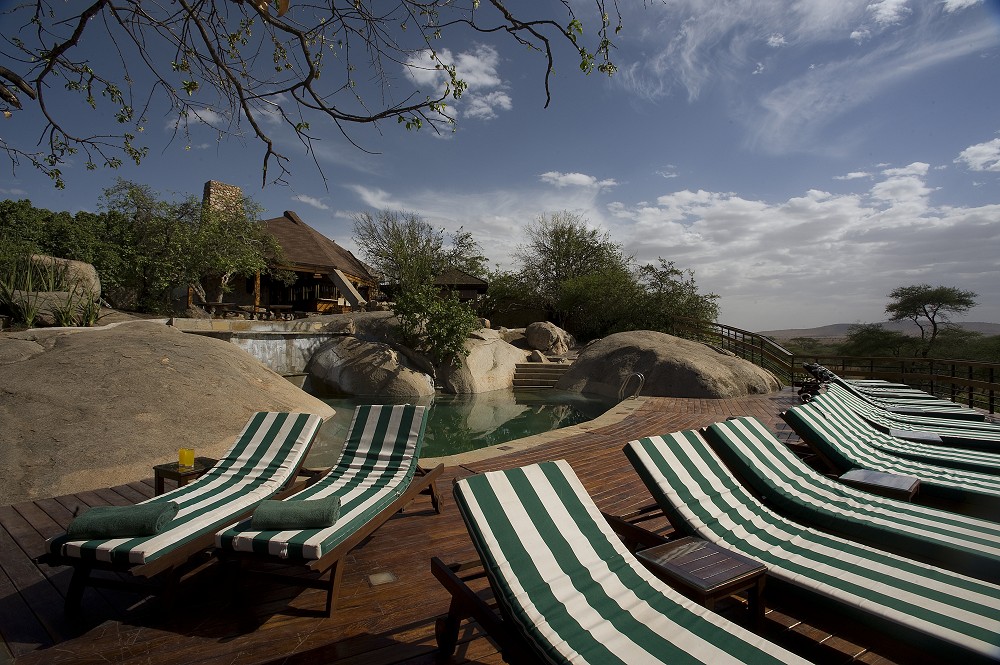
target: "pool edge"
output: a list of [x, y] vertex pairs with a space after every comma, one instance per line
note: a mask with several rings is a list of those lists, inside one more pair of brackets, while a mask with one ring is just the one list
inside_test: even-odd
[[471, 451], [445, 456], [420, 458], [420, 466], [431, 467], [443, 462], [446, 466], [455, 466], [522, 451], [588, 431], [618, 423], [639, 409], [648, 400], [647, 396], [626, 399], [609, 409], [595, 419], [561, 428]]

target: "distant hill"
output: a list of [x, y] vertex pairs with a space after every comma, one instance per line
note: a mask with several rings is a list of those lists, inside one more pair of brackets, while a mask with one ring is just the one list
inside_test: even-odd
[[[760, 331], [758, 333], [779, 340], [787, 340], [799, 337], [803, 337], [832, 340], [845, 338], [853, 324], [842, 323], [813, 328]], [[1000, 335], [1000, 324], [983, 322], [962, 322], [956, 325], [964, 329], [980, 333], [987, 336]], [[912, 323], [908, 321], [900, 321], [896, 322], [882, 322], [883, 327], [888, 330], [894, 330], [919, 337], [919, 329]]]

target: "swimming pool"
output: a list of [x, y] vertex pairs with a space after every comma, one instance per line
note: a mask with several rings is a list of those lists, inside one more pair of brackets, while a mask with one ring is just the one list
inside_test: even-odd
[[[429, 403], [430, 411], [421, 457], [439, 457], [478, 449], [592, 420], [615, 405], [614, 399], [551, 389], [532, 390], [503, 390], [467, 395], [436, 394]], [[328, 466], [333, 463], [346, 436], [355, 406], [362, 404], [414, 403], [414, 400], [388, 400], [383, 398], [354, 396], [338, 398], [320, 398], [336, 410], [336, 415], [324, 424], [323, 431], [309, 455], [309, 466]]]

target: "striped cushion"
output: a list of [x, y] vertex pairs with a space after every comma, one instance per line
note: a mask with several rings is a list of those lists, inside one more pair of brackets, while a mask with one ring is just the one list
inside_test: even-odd
[[843, 427], [850, 427], [856, 436], [862, 437], [874, 448], [894, 456], [957, 469], [966, 469], [992, 475], [1000, 475], [1000, 454], [944, 446], [904, 440], [878, 430], [853, 410], [840, 404], [834, 400], [824, 400], [821, 395], [810, 402], [817, 408], [838, 421]]
[[128, 565], [138, 565], [148, 563], [236, 519], [279, 490], [288, 482], [299, 467], [322, 422], [319, 416], [301, 413], [259, 412], [252, 417], [234, 444], [212, 469], [188, 485], [153, 498], [143, 503], [176, 502], [179, 507], [178, 515], [165, 530], [154, 536], [104, 540], [68, 541], [64, 535], [50, 542], [50, 551], [58, 555]]
[[1000, 476], [958, 469], [951, 469], [922, 462], [904, 459], [884, 452], [871, 445], [870, 431], [860, 431], [850, 423], [839, 419], [811, 402], [790, 409], [784, 413], [785, 419], [800, 436], [818, 448], [837, 465], [841, 472], [856, 467], [889, 473], [913, 476], [921, 479], [921, 492], [932, 491], [961, 501], [996, 504], [1000, 497]]
[[364, 405], [356, 408], [344, 449], [335, 466], [315, 484], [285, 500], [300, 501], [339, 496], [341, 501], [340, 515], [332, 526], [320, 529], [273, 531], [252, 531], [248, 520], [216, 534], [217, 547], [243, 552], [254, 552], [288, 558], [311, 560], [319, 559], [377, 515], [407, 489], [415, 472], [426, 423], [427, 407], [408, 405]]
[[661, 663], [756, 663], [803, 662], [791, 654], [686, 599], [653, 576], [628, 552], [596, 507], [566, 461], [556, 461], [469, 477], [455, 484], [455, 497], [502, 608], [539, 656], [549, 663], [642, 664]]
[[995, 659], [1000, 653], [1000, 587], [816, 531], [774, 514], [739, 485], [698, 432], [688, 431], [630, 442], [624, 450], [658, 503], [675, 521], [699, 536], [759, 560], [769, 567], [768, 575], [810, 591], [850, 609], [920, 633], [956, 659], [960, 650]]
[[825, 393], [812, 399], [818, 403], [833, 401], [860, 414], [875, 426], [883, 430], [894, 428], [939, 434], [948, 444], [988, 449], [993, 448], [1000, 450], [1000, 445], [991, 445], [991, 443], [1000, 444], [1000, 425], [990, 422], [976, 422], [926, 416], [906, 416], [892, 413], [864, 401], [853, 395], [839, 386], [830, 386]]
[[764, 425], [754, 418], [739, 418], [707, 427], [705, 436], [719, 455], [769, 506], [801, 522], [904, 555], [912, 554], [942, 567], [996, 583], [1000, 581], [1000, 523], [993, 522], [870, 494], [830, 479], [812, 469], [787, 447], [778, 441]]
[[944, 400], [908, 399], [902, 398], [882, 399], [863, 394], [854, 387], [838, 378], [832, 385], [838, 385], [858, 398], [874, 406], [878, 406], [891, 411], [912, 415], [924, 415], [955, 419], [978, 421], [985, 421], [985, 414]]

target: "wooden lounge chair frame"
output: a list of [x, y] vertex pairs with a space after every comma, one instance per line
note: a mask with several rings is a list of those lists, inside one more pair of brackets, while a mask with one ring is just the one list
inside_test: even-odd
[[[498, 646], [505, 661], [511, 663], [529, 663], [537, 660], [537, 656], [527, 648], [522, 637], [504, 616], [487, 602], [469, 585], [476, 580], [488, 580], [481, 560], [477, 559], [449, 564], [437, 557], [431, 557], [431, 572], [451, 596], [447, 615], [438, 618], [435, 624], [435, 634], [440, 654], [445, 657], [451, 657], [457, 648], [462, 620], [473, 619]], [[618, 517], [601, 513], [631, 551], [652, 547], [668, 542], [667, 538], [634, 525]]]
[[[433, 510], [440, 514], [440, 499], [436, 485], [437, 478], [443, 473], [444, 465], [440, 464], [428, 471], [417, 464], [427, 417], [426, 407], [407, 405], [386, 406], [364, 405], [356, 408], [348, 436], [349, 456], [346, 448], [339, 463], [347, 462], [347, 466], [336, 466], [317, 480], [317, 490], [321, 492], [329, 488], [323, 484], [328, 481], [336, 488], [330, 494], [349, 488], [360, 476], [351, 473], [371, 472], [373, 478], [378, 475], [371, 465], [387, 449], [373, 446], [381, 427], [399, 426], [394, 435], [405, 435], [405, 439], [396, 439], [395, 444], [413, 445], [411, 457], [402, 457], [399, 449], [391, 451], [395, 460], [408, 459], [406, 486], [395, 498], [366, 519], [327, 551], [321, 551], [315, 559], [302, 555], [288, 555], [287, 549], [281, 553], [243, 550], [247, 541], [236, 547], [237, 538], [246, 537], [252, 544], [272, 546], [290, 542], [288, 537], [272, 539], [264, 535], [279, 533], [249, 531], [249, 525], [235, 525], [234, 529], [215, 533], [215, 541], [221, 557], [231, 564], [234, 580], [240, 571], [283, 584], [326, 591], [325, 616], [330, 617], [336, 608], [341, 588], [345, 558], [353, 549], [361, 544], [393, 516], [422, 494], [430, 495]], [[355, 515], [354, 519], [367, 515], [367, 509]], [[289, 532], [307, 533], [312, 530], [290, 530]], [[373, 448], [378, 454], [375, 458], [369, 457]], [[390, 490], [395, 486], [387, 484], [381, 490]], [[399, 471], [405, 467], [386, 465]], [[318, 538], [322, 530], [317, 530], [313, 535]], [[236, 597], [241, 585], [235, 584]], [[395, 426], [389, 424], [398, 418]]]
[[[59, 554], [49, 551], [33, 560], [37, 563], [43, 563], [52, 567], [69, 566], [74, 569], [65, 600], [65, 612], [73, 615], [79, 611], [86, 586], [118, 590], [135, 591], [149, 595], [160, 594], [170, 603], [179, 583], [196, 573], [210, 560], [215, 535], [219, 525], [204, 527], [204, 532], [181, 546], [142, 564], [117, 563]], [[300, 491], [316, 480], [315, 474], [303, 470], [303, 465], [309, 449], [322, 423], [322, 419], [312, 415], [311, 425], [312, 431], [285, 483], [271, 498], [283, 498]], [[252, 514], [256, 504], [241, 512], [226, 516], [223, 525], [236, 522]], [[91, 574], [95, 571], [107, 571], [124, 574], [129, 577], [96, 577]], [[192, 491], [196, 486], [197, 481], [178, 489]], [[198, 553], [204, 553], [205, 557], [197, 558]], [[296, 480], [303, 475], [305, 480]]]
[[[341, 587], [346, 556], [368, 538], [395, 514], [404, 512], [405, 507], [420, 495], [430, 495], [434, 513], [440, 513], [440, 498], [436, 485], [437, 478], [444, 472], [443, 462], [428, 471], [419, 466], [415, 469], [415, 476], [406, 491], [355, 532], [319, 559], [297, 562], [271, 555], [225, 550], [219, 550], [222, 559], [241, 568], [240, 572], [249, 574], [258, 578], [306, 588], [326, 591], [325, 616], [330, 618], [336, 609]], [[276, 564], [288, 572], [277, 572], [270, 570], [255, 570], [241, 564]], [[295, 574], [303, 571], [316, 575], [311, 577]]]
[[[667, 539], [601, 513], [567, 461], [557, 460], [469, 476], [454, 484], [456, 503], [483, 563], [448, 564], [432, 559], [432, 572], [452, 596], [449, 611], [435, 624], [442, 657], [450, 657], [456, 645], [462, 620], [475, 618], [499, 647], [502, 657], [509, 663], [602, 663], [611, 662], [680, 663], [699, 662], [792, 663], [804, 660], [712, 611], [664, 582], [659, 564], [634, 555], [635, 548], [667, 544]], [[485, 576], [494, 595], [497, 611], [468, 584]]]
[[[958, 574], [811, 529], [781, 516], [763, 504], [740, 484], [698, 431], [691, 430], [629, 442], [624, 451], [674, 529], [711, 540], [721, 540], [729, 547], [759, 559], [768, 566], [769, 579], [847, 617], [854, 616], [866, 626], [900, 636], [902, 641], [948, 658], [950, 662], [960, 658], [965, 662], [993, 662], [1000, 651], [1000, 586]], [[852, 568], [861, 564], [879, 567], [898, 576], [892, 583], [879, 579], [868, 567]], [[898, 603], [924, 609], [924, 616], [908, 614]], [[667, 473], [679, 481], [677, 488], [669, 483]], [[835, 583], [848, 575], [856, 579], [844, 579], [844, 588]], [[666, 447], [659, 446], [657, 438], [665, 440]], [[684, 495], [691, 495], [690, 503], [684, 500]]]

